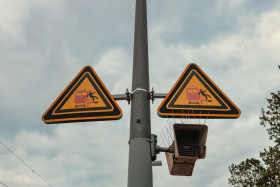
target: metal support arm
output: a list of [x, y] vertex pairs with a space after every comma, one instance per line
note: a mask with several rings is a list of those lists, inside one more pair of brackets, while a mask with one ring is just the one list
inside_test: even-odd
[[157, 158], [157, 154], [159, 154], [161, 152], [167, 152], [172, 153], [174, 152], [174, 148], [173, 144], [168, 147], [161, 147], [158, 145], [157, 144], [157, 135], [153, 134], [151, 134], [151, 153], [152, 161], [155, 161]]

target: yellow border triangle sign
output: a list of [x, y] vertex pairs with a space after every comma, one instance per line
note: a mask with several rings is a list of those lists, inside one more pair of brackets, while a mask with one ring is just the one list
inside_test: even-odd
[[179, 117], [190, 116], [196, 118], [238, 118], [241, 113], [240, 109], [228, 98], [208, 76], [195, 64], [191, 62], [188, 66], [167, 95], [158, 108], [158, 115], [161, 117]]
[[88, 121], [107, 120], [120, 119], [122, 116], [122, 111], [110, 93], [95, 72], [91, 66], [84, 67], [60, 95], [49, 108], [42, 117], [42, 120], [46, 123], [64, 123], [77, 122]]

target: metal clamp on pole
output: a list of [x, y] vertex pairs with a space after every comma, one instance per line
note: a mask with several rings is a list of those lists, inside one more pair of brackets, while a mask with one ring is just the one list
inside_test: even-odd
[[138, 92], [143, 91], [149, 93], [150, 100], [152, 100], [152, 104], [154, 100], [158, 98], [163, 99], [165, 98], [167, 94], [165, 93], [155, 93], [155, 92], [152, 87], [152, 91], [149, 92], [145, 89], [140, 88], [136, 88], [135, 90], [130, 93], [127, 88], [125, 94], [122, 94], [112, 95], [115, 100], [126, 100], [130, 105], [131, 99], [132, 94], [136, 93], [140, 93]]
[[127, 88], [125, 94], [122, 94], [112, 95], [115, 100], [124, 100], [128, 101], [128, 104], [130, 104], [131, 98], [131, 94], [128, 90]]
[[129, 145], [132, 141], [139, 140], [144, 140], [150, 142], [151, 142], [151, 140], [146, 138], [132, 138], [134, 139], [130, 139], [128, 142]]
[[156, 91], [154, 91], [152, 86], [152, 91], [150, 91], [150, 98], [152, 101], [152, 105], [153, 103], [153, 102], [155, 98], [154, 97], [154, 93]]
[[141, 91], [143, 91], [149, 93], [146, 89], [141, 88], [137, 88], [133, 91], [132, 92], [131, 94], [138, 93]]
[[131, 95], [128, 90], [127, 88], [126, 90], [126, 94], [125, 92], [126, 96], [126, 99], [128, 102], [129, 105], [131, 100]]
[[151, 92], [150, 90], [150, 98], [152, 101], [152, 105], [153, 103], [153, 101], [158, 98], [163, 99], [165, 98], [167, 94], [165, 93], [155, 93], [155, 90], [154, 92], [153, 87]]

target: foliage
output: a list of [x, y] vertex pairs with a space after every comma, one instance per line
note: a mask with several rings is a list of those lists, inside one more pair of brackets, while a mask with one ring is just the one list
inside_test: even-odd
[[277, 92], [279, 93], [271, 93], [272, 97], [271, 99], [267, 99], [267, 100], [269, 104], [268, 109], [265, 111], [262, 107], [262, 112], [261, 110], [262, 115], [260, 117], [261, 122], [260, 124], [267, 128], [267, 130], [269, 135], [269, 139], [274, 141], [276, 144], [280, 145], [280, 91]]
[[275, 141], [275, 146], [264, 149], [264, 151], [260, 153], [260, 159], [251, 158], [241, 162], [239, 165], [232, 164], [229, 169], [231, 176], [228, 180], [229, 184], [230, 184], [236, 187], [275, 187], [280, 186], [280, 90], [276, 93], [271, 93], [272, 97], [271, 99], [267, 99], [269, 106], [268, 104], [267, 110], [262, 109], [260, 119], [261, 120], [260, 124], [266, 127], [269, 135], [269, 139]]

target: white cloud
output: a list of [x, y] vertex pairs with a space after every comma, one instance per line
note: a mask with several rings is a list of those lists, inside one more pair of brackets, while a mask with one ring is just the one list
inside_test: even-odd
[[[163, 69], [169, 69], [164, 74], [173, 74], [174, 71], [186, 67], [188, 63], [194, 62], [201, 66], [210, 77], [220, 86], [226, 90], [229, 90], [240, 99], [244, 102], [248, 98], [263, 95], [279, 87], [279, 82], [274, 80], [279, 80], [279, 73], [277, 68], [278, 60], [280, 57], [277, 51], [280, 46], [280, 26], [276, 19], [279, 15], [280, 11], [274, 11], [265, 13], [258, 17], [258, 20], [253, 27], [245, 28], [238, 33], [219, 37], [206, 44], [196, 47], [187, 46], [180, 43], [172, 46], [166, 45], [158, 37], [154, 37], [155, 41], [152, 45], [151, 59], [158, 67], [159, 63]], [[152, 30], [151, 35], [159, 35], [156, 30]], [[165, 77], [162, 74], [158, 77]], [[174, 66], [174, 64], [178, 64], [178, 66]], [[214, 74], [210, 72], [216, 72]], [[259, 101], [253, 101], [257, 103]]]
[[[266, 105], [265, 98], [269, 97], [269, 93], [279, 88], [279, 70], [277, 66], [280, 57], [278, 51], [280, 42], [279, 37], [280, 33], [279, 31], [280, 27], [275, 18], [279, 15], [280, 11], [276, 10], [273, 11], [264, 13], [255, 18], [256, 22], [252, 27], [244, 28], [238, 33], [220, 36], [205, 44], [196, 47], [190, 46], [180, 43], [171, 45], [165, 44], [163, 40], [159, 37], [154, 37], [155, 41], [152, 45], [151, 59], [155, 62], [154, 70], [160, 65], [160, 70], [163, 69], [164, 73], [160, 72], [156, 75], [158, 87], [162, 89], [170, 89], [188, 63], [194, 62], [198, 64], [213, 80], [240, 108], [242, 112], [240, 119], [236, 120], [208, 120], [209, 129], [208, 140], [208, 151], [206, 159], [198, 161], [195, 171], [204, 173], [214, 168], [212, 163], [216, 163], [216, 174], [212, 175], [211, 183], [206, 186], [226, 186], [227, 182], [228, 174], [222, 174], [227, 171], [227, 167], [233, 162], [239, 162], [248, 157], [258, 157], [259, 151], [270, 144], [265, 129], [259, 125], [260, 108]], [[156, 29], [151, 31], [152, 36], [160, 36]], [[177, 179], [178, 184], [184, 183], [180, 179]], [[189, 180], [190, 186], [195, 181]], [[174, 72], [178, 72], [176, 77]], [[203, 166], [203, 170], [199, 169]]]
[[23, 39], [21, 35], [22, 35], [22, 27], [21, 25], [23, 20], [26, 16], [27, 12], [24, 12], [25, 6], [25, 2], [21, 1], [16, 2], [14, 1], [3, 0], [5, 1], [0, 1], [0, 25], [1, 41], [2, 41], [7, 38], [9, 40], [13, 39], [14, 43], [16, 41], [22, 41]]
[[44, 9], [49, 11], [50, 16], [55, 16], [54, 14], [58, 13], [59, 11], [62, 7], [64, 0], [54, 1], [55, 0], [48, 1], [50, 0], [39, 0], [41, 1], [33, 0], [17, 0], [19, 1], [11, 0], [2, 0], [0, 3], [0, 41], [9, 43], [12, 42], [16, 44], [24, 45], [27, 42], [24, 36], [24, 24], [27, 19], [32, 15], [30, 14], [33, 7], [34, 8], [44, 10]]
[[226, 0], [226, 4], [227, 3], [231, 6], [236, 6], [241, 4], [246, 0]]
[[130, 91], [131, 83], [131, 78], [130, 78], [132, 74], [130, 73], [132, 69], [132, 56], [127, 54], [127, 50], [126, 52], [123, 48], [114, 48], [101, 55], [97, 63], [93, 67], [98, 75], [102, 74], [102, 79], [104, 83], [109, 90], [111, 94], [124, 94], [127, 87]]
[[[123, 110], [123, 118], [118, 121], [66, 124], [42, 126], [41, 114], [76, 75], [84, 65], [91, 65], [112, 94], [123, 94], [127, 87], [131, 92], [132, 52], [122, 45], [132, 38], [133, 32], [123, 44], [121, 40], [112, 41], [106, 38], [108, 33], [118, 31], [125, 35], [127, 25], [117, 28], [117, 23], [110, 27], [110, 19], [106, 18], [107, 22], [89, 26], [94, 28], [87, 32], [74, 26], [88, 27], [87, 22], [81, 24], [86, 17], [97, 16], [97, 12], [87, 13], [77, 19], [71, 20], [77, 24], [65, 24], [63, 17], [78, 10], [63, 1], [26, 1], [0, 1], [0, 37], [2, 52], [0, 56], [0, 92], [1, 118], [6, 122], [1, 124], [1, 134], [7, 134], [7, 128], [15, 132], [5, 140], [12, 149], [38, 172], [55, 186], [125, 186], [127, 179], [128, 147], [130, 107], [125, 100], [118, 102]], [[163, 11], [157, 19], [163, 24], [150, 24], [149, 31], [150, 65], [150, 85], [157, 93], [168, 92], [189, 62], [197, 63], [213, 80], [237, 105], [243, 111], [239, 120], [207, 120], [206, 123], [209, 127], [207, 155], [206, 159], [197, 161], [193, 177], [175, 177], [169, 175], [164, 154], [158, 156], [165, 166], [153, 168], [155, 186], [215, 186], [227, 186], [227, 167], [233, 162], [237, 163], [248, 157], [257, 156], [260, 150], [268, 145], [266, 130], [258, 124], [259, 109], [266, 106], [265, 97], [269, 97], [269, 92], [279, 89], [279, 71], [280, 25], [278, 19], [280, 15], [280, 10], [276, 6], [274, 9], [260, 14], [248, 13], [253, 21], [244, 27], [234, 28], [234, 32], [227, 32], [211, 36], [201, 44], [194, 46], [183, 41], [176, 34], [186, 31], [183, 18], [179, 19], [181, 15], [188, 15], [186, 11], [165, 16]], [[0, 148], [0, 180], [10, 186], [20, 186], [29, 184], [32, 172], [4, 150]], [[43, 17], [44, 25], [57, 26], [55, 30], [47, 30], [42, 36], [47, 38], [28, 38], [25, 34], [32, 31], [25, 20], [38, 14]], [[156, 110], [161, 101], [157, 99], [151, 107], [152, 125], [152, 132], [159, 136], [165, 128], [166, 120], [157, 117]], [[70, 38], [81, 31], [88, 36], [96, 37], [97, 42], [93, 48], [92, 41], [84, 38], [81, 42], [72, 42]], [[162, 2], [160, 10], [151, 1], [151, 11], [161, 11], [171, 8]], [[46, 186], [38, 177], [34, 176], [31, 186]], [[181, 1], [184, 5], [173, 4], [178, 8], [184, 9], [187, 5], [190, 11], [193, 5], [189, 2]], [[240, 7], [245, 1], [226, 1], [232, 7]], [[104, 37], [96, 30], [98, 26], [109, 29]], [[166, 40], [166, 35], [171, 36], [175, 35], [176, 41], [170, 42]], [[228, 9], [233, 14], [238, 14], [237, 8]], [[107, 15], [108, 9], [104, 12], [99, 10], [102, 16]], [[185, 38], [194, 36], [189, 33]], [[213, 19], [219, 21], [213, 13]], [[30, 92], [33, 88], [39, 92]], [[114, 4], [108, 4], [107, 9]], [[201, 17], [207, 16], [201, 12]], [[240, 17], [248, 16], [243, 13]], [[37, 7], [40, 12], [35, 12]], [[41, 12], [49, 16], [43, 16]], [[197, 3], [195, 8], [200, 7]]]

